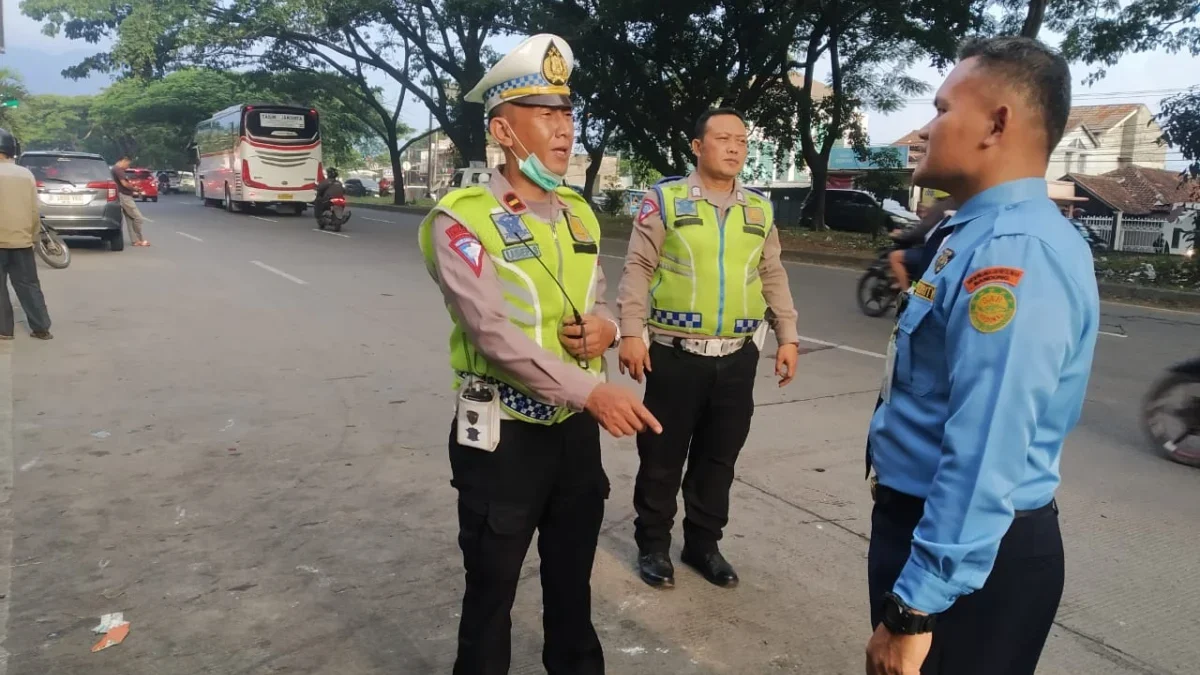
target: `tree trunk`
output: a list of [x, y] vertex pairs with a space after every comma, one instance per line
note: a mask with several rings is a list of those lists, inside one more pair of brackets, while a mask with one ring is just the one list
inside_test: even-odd
[[394, 132], [388, 135], [392, 137], [388, 141], [388, 146], [390, 162], [393, 175], [393, 205], [403, 205], [406, 203], [405, 188], [405, 183], [400, 156], [399, 144]]
[[811, 213], [811, 228], [816, 231], [828, 229], [825, 224], [825, 212], [827, 173], [827, 161], [810, 165], [812, 185], [810, 199], [813, 206]]
[[1026, 18], [1020, 34], [1023, 37], [1036, 38], [1044, 21], [1045, 13], [1049, 0], [1029, 0], [1029, 4]]
[[486, 162], [486, 151], [487, 137], [482, 106], [475, 104], [463, 104], [460, 108], [457, 118], [445, 121], [450, 124], [443, 124], [443, 130], [456, 148], [459, 162], [463, 166], [469, 166], [471, 161]]

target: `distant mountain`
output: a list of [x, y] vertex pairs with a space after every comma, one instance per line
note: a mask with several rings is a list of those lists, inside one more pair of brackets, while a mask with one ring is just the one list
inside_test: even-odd
[[62, 70], [76, 64], [95, 53], [95, 49], [79, 49], [53, 54], [15, 45], [9, 47], [4, 54], [0, 56], [0, 66], [11, 68], [20, 74], [27, 89], [33, 94], [49, 94], [68, 95], [95, 94], [111, 83], [107, 76], [95, 76], [82, 80], [73, 80], [65, 78], [60, 74]]

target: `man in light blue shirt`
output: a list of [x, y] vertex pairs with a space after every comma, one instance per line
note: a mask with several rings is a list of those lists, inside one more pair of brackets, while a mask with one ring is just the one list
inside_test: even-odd
[[1055, 615], [1063, 588], [1063, 553], [1055, 500], [1063, 440], [1079, 419], [1091, 367], [1099, 317], [1099, 302], [1090, 249], [1049, 198], [1044, 177], [1049, 155], [1062, 137], [1070, 104], [1070, 72], [1062, 57], [1032, 39], [1007, 37], [971, 42], [960, 53], [960, 61], [936, 94], [936, 117], [920, 132], [928, 149], [913, 178], [918, 184], [948, 192], [961, 207], [930, 235], [925, 273], [908, 296], [894, 330], [881, 397], [869, 430], [868, 457], [875, 474], [869, 576], [874, 634], [867, 647], [867, 675], [1032, 675]]

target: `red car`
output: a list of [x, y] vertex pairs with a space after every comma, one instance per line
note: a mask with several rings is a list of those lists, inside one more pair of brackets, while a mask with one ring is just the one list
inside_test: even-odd
[[157, 179], [153, 172], [147, 169], [135, 168], [131, 168], [126, 170], [126, 175], [129, 181], [133, 186], [135, 191], [134, 198], [143, 201], [150, 201], [157, 202], [158, 198], [158, 184]]

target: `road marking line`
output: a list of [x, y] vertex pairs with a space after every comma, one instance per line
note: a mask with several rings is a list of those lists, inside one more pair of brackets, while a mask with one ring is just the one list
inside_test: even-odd
[[252, 215], [248, 217], [266, 222], [276, 223], [279, 221], [275, 220], [261, 217]]
[[203, 243], [203, 239], [181, 231], [176, 231], [179, 235], [192, 240]]
[[1098, 331], [1099, 334], [1118, 338], [1128, 338], [1128, 335], [1115, 333], [1104, 331]]
[[317, 228], [313, 228], [313, 231], [334, 236], [337, 236], [345, 238], [350, 238], [350, 236], [345, 234], [331, 231], [323, 230]]
[[0, 494], [4, 495], [4, 501], [0, 502], [0, 554], [0, 675], [7, 674], [9, 653], [5, 648], [9, 616], [9, 604], [11, 596], [11, 558], [13, 538], [12, 498], [14, 455], [13, 398], [11, 356], [14, 344], [10, 341], [0, 342]]
[[394, 221], [385, 220], [372, 218], [363, 216], [359, 216], [359, 218], [369, 221], [383, 223], [391, 224], [395, 224]]
[[800, 340], [811, 343], [834, 348], [848, 352], [880, 359], [886, 359], [886, 355], [866, 350], [859, 349], [849, 346], [808, 337], [804, 336], [798, 336]]
[[307, 285], [307, 282], [283, 271], [256, 260], [251, 261], [251, 263], [263, 269], [278, 275], [300, 285]]

